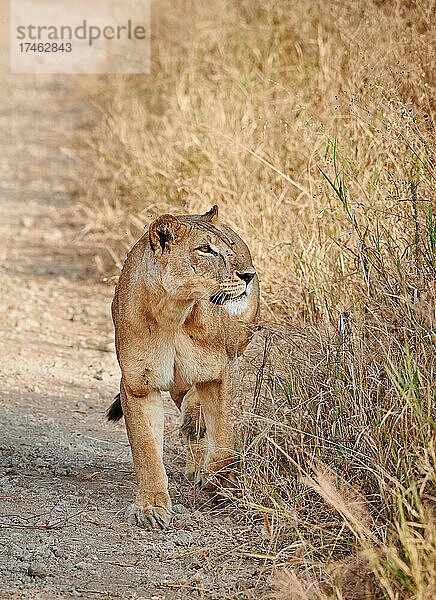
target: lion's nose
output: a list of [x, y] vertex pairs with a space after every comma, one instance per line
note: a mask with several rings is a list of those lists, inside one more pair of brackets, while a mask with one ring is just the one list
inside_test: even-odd
[[246, 285], [248, 285], [254, 277], [256, 274], [256, 272], [250, 272], [240, 273], [236, 272], [236, 274], [241, 280], [245, 281]]

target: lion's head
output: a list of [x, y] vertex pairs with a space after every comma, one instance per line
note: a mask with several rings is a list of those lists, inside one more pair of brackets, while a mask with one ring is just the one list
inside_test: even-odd
[[156, 259], [161, 265], [161, 282], [167, 293], [180, 299], [195, 300], [207, 297], [211, 303], [225, 307], [231, 314], [239, 314], [245, 310], [252, 287], [252, 281], [256, 274], [248, 247], [234, 231], [225, 225], [218, 223], [218, 208], [215, 204], [207, 213], [200, 215], [186, 215], [177, 217], [167, 214], [160, 216], [149, 227], [150, 247]]

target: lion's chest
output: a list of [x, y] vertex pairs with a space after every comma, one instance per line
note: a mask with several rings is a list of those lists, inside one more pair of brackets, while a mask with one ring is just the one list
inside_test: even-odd
[[196, 383], [215, 380], [220, 378], [228, 360], [226, 351], [221, 349], [218, 343], [214, 344], [214, 340], [200, 341], [193, 336], [182, 331], [175, 334], [174, 343], [174, 382], [177, 386], [186, 387], [190, 387]]

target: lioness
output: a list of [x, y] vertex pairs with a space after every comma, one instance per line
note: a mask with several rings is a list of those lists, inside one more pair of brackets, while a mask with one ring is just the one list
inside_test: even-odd
[[164, 411], [160, 391], [168, 391], [181, 413], [181, 428], [188, 442], [206, 432], [206, 453], [202, 471], [197, 482], [201, 488], [211, 488], [234, 460], [231, 408], [237, 376], [237, 358], [247, 346], [250, 336], [248, 325], [255, 321], [259, 308], [259, 285], [248, 247], [232, 229], [218, 222], [218, 209], [216, 205], [205, 214], [176, 216], [165, 214], [156, 219], [128, 254], [115, 291], [112, 307], [117, 357], [122, 374], [119, 393], [107, 414], [108, 420], [117, 421], [124, 415], [133, 458], [138, 488], [136, 500], [127, 513], [130, 524], [163, 528], [170, 522], [172, 514], [167, 478], [162, 459]]

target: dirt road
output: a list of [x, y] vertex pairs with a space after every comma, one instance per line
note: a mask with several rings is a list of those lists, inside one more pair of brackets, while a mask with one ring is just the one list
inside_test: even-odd
[[166, 531], [153, 532], [130, 527], [123, 522], [124, 509], [134, 496], [134, 476], [124, 425], [107, 425], [103, 413], [117, 390], [119, 374], [112, 348], [112, 328], [109, 312], [112, 288], [97, 282], [93, 249], [80, 239], [81, 224], [76, 202], [69, 191], [84, 167], [74, 147], [75, 130], [91, 117], [89, 107], [75, 98], [74, 79], [36, 76], [7, 76], [1, 92], [0, 137], [1, 224], [0, 269], [1, 286], [0, 307], [0, 479], [0, 598], [50, 599], [55, 598], [260, 598], [263, 585], [259, 561], [243, 558], [235, 551], [258, 526], [247, 523], [238, 509], [215, 509], [185, 481], [176, 409], [167, 402], [165, 458], [173, 501], [185, 504], [191, 512], [178, 518]]

